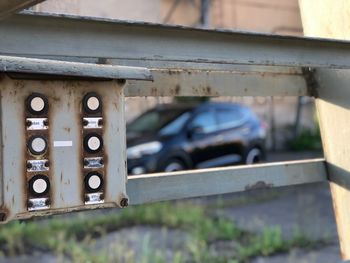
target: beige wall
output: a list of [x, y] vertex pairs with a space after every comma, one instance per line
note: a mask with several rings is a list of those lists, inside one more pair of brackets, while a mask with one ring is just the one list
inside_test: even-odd
[[214, 27], [225, 27], [269, 33], [300, 34], [302, 33], [302, 28], [298, 4], [297, 0], [215, 0], [212, 18]]
[[177, 6], [177, 7], [170, 17], [167, 20], [167, 17], [175, 1], [173, 0], [162, 0], [161, 3], [161, 10], [160, 8], [161, 14], [161, 23], [174, 24], [190, 26], [197, 26], [200, 18], [199, 5], [199, 0], [195, 0], [195, 4], [191, 3], [191, 1], [182, 1], [182, 3]]
[[[212, 28], [226, 28], [271, 33], [295, 35], [302, 35], [302, 28], [300, 14], [297, 0], [212, 0], [210, 19]], [[194, 26], [199, 25], [200, 13], [199, 11], [200, 1], [196, 0], [194, 4], [189, 1], [185, 1], [177, 7], [171, 18], [166, 21], [167, 23]], [[162, 0], [161, 15], [163, 22], [174, 2], [173, 0]]]
[[136, 20], [152, 22], [159, 22], [160, 18], [160, 4], [161, 0], [47, 0], [47, 1], [34, 7], [34, 11], [71, 14], [78, 15], [98, 17], [121, 19], [122, 20]]
[[[112, 18], [126, 20], [133, 20], [184, 25], [191, 26], [198, 26], [200, 17], [200, 0], [189, 1], [183, 0], [176, 8], [170, 17], [168, 16], [174, 4], [175, 0], [49, 0], [33, 8], [37, 11], [72, 14], [79, 15]], [[212, 3], [210, 15], [211, 27], [216, 28], [227, 28], [272, 33], [298, 35], [302, 35], [302, 28], [300, 14], [297, 0], [212, 0]]]
[[[344, 40], [350, 40], [350, 9], [349, 0], [322, 0], [322, 4], [320, 6], [317, 0], [300, 0], [300, 5], [303, 6], [305, 11], [302, 18], [304, 26], [304, 32], [306, 36], [332, 38]], [[312, 16], [308, 16], [306, 10], [312, 10]], [[335, 5], [334, 2], [338, 2]]]

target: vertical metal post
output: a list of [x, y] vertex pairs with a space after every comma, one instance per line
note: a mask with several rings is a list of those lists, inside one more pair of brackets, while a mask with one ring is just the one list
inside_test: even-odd
[[[328, 169], [334, 209], [335, 214], [342, 256], [344, 260], [350, 259], [350, 195], [349, 186], [344, 187], [344, 182], [350, 179], [350, 145], [349, 141], [350, 135], [350, 91], [349, 87], [350, 79], [350, 70], [336, 70], [318, 69], [314, 75], [314, 83], [318, 83], [315, 88], [317, 93], [316, 105], [319, 117], [323, 146]], [[346, 0], [340, 0], [336, 1], [330, 0], [299, 0], [303, 25], [304, 29], [304, 34], [308, 36], [337, 38], [344, 39], [350, 39], [350, 30], [348, 26], [349, 21], [348, 12], [350, 8], [350, 2]]]
[[210, 21], [210, 0], [201, 0], [201, 10], [200, 23], [202, 27], [207, 28], [209, 27]]

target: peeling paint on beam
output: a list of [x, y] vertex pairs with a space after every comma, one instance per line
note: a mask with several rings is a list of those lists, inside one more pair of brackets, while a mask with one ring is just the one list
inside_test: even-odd
[[131, 204], [140, 204], [161, 201], [213, 195], [237, 192], [268, 187], [277, 187], [320, 182], [327, 182], [327, 174], [324, 159], [312, 159], [314, 160], [297, 161], [244, 166], [227, 167], [169, 173], [134, 176], [129, 176], [127, 186], [127, 192], [130, 198]]
[[238, 69], [234, 71], [210, 71], [169, 69], [157, 70], [150, 70], [155, 80], [152, 82], [147, 82], [129, 81], [125, 89], [125, 96], [131, 97], [144, 96], [308, 96], [309, 94], [305, 79], [301, 72], [297, 69], [286, 71], [277, 67], [273, 70], [269, 69], [268, 71], [261, 67], [256, 69], [245, 67], [242, 69]]
[[100, 65], [88, 63], [83, 63], [59, 61], [54, 60], [25, 58], [8, 56], [0, 56], [0, 72], [26, 74], [26, 78], [34, 78], [38, 75], [42, 75], [57, 76], [61, 78], [73, 78], [75, 77], [80, 78], [103, 79], [122, 79], [145, 80], [154, 80], [149, 70], [145, 68], [120, 66], [104, 65]]

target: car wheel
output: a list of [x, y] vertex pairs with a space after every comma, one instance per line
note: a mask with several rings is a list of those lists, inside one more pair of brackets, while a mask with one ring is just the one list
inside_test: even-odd
[[263, 158], [263, 154], [261, 150], [259, 148], [255, 147], [253, 148], [251, 148], [247, 153], [245, 159], [245, 164], [252, 164], [261, 162]]
[[163, 170], [165, 172], [171, 172], [185, 170], [186, 167], [185, 167], [184, 163], [177, 159], [171, 159], [166, 162], [165, 163]]

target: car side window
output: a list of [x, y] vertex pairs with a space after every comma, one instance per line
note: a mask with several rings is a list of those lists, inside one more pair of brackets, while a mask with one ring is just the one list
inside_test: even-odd
[[217, 126], [214, 112], [212, 111], [204, 111], [206, 112], [202, 112], [195, 116], [190, 125], [190, 129], [195, 129], [197, 133], [203, 133], [201, 134], [209, 133], [213, 132], [217, 130]]
[[243, 111], [238, 108], [236, 109], [220, 109], [216, 110], [216, 114], [218, 123], [218, 127], [220, 130], [233, 128], [237, 127], [241, 125], [245, 122], [246, 117]]
[[168, 124], [163, 128], [161, 129], [160, 134], [165, 135], [172, 135], [180, 132], [183, 127], [185, 124], [190, 118], [191, 114], [188, 112], [186, 112], [176, 119]]

